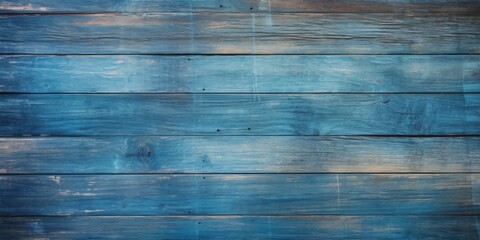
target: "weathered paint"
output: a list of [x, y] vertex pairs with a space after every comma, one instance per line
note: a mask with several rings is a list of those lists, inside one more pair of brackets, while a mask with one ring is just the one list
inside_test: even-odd
[[413, 0], [397, 0], [393, 1], [383, 0], [342, 0], [338, 1], [320, 0], [181, 0], [183, 1], [174, 0], [84, 0], [80, 3], [75, 0], [10, 0], [0, 3], [0, 12], [13, 13], [45, 13], [114, 12], [200, 12], [204, 11], [225, 12], [328, 12], [360, 12], [364, 13], [381, 12], [390, 12], [394, 13], [403, 12], [447, 12], [474, 13], [479, 11], [480, 5], [478, 1], [474, 0], [425, 0], [421, 1]]
[[143, 215], [248, 214], [266, 215], [277, 214], [385, 214], [389, 215], [396, 214], [478, 214], [477, 204], [474, 199], [478, 194], [472, 190], [472, 174], [290, 174], [170, 174], [158, 174], [154, 175], [66, 175], [58, 176], [36, 175], [0, 175], [0, 193], [3, 201], [0, 207], [0, 215], [6, 216], [43, 215]]
[[197, 135], [202, 134], [211, 135], [407, 135], [480, 134], [480, 95], [476, 94], [253, 94], [86, 94], [2, 94], [0, 98], [0, 134], [7, 135], [20, 134], [87, 135], [130, 135], [134, 134], [151, 135]]
[[339, 13], [331, 14], [295, 13], [281, 14], [219, 13], [213, 15], [209, 13], [147, 13], [143, 14], [94, 14], [46, 15], [10, 15], [0, 16], [0, 53], [71, 54], [480, 54], [480, 16], [476, 14], [457, 15], [453, 17], [449, 14], [369, 14]]
[[480, 137], [423, 137], [417, 138], [395, 137], [310, 137], [288, 136], [177, 136], [170, 137], [143, 136], [118, 137], [19, 137], [0, 138], [0, 169], [3, 173], [18, 174], [35, 174], [150, 173], [307, 173], [357, 173], [386, 173], [390, 172], [401, 173], [421, 172], [425, 173], [472, 172], [480, 172], [479, 158], [480, 150]]
[[0, 134], [0, 139], [0, 239], [88, 239], [109, 238], [160, 239], [478, 239], [478, 210], [480, 195], [479, 155], [480, 113], [480, 60], [480, 3], [476, 0], [358, 0], [348, 1], [310, 0], [161, 0], [84, 0], [8, 0], [0, 2]]
[[479, 239], [476, 233], [476, 216], [383, 216], [376, 216], [177, 216], [145, 216], [71, 217], [32, 217], [0, 218], [0, 235], [9, 239], [25, 238], [72, 239], [100, 239], [109, 238], [136, 239], [140, 237], [144, 239], [241, 239], [247, 238], [252, 239], [353, 239], [418, 239], [441, 240], [462, 239], [475, 240]]
[[158, 93], [281, 93], [290, 92], [313, 93], [344, 92], [398, 92], [405, 93], [414, 92], [445, 93], [480, 92], [480, 56], [423, 56], [402, 55], [392, 56], [329, 56], [307, 55], [297, 56], [124, 56], [0, 56], [0, 92], [37, 93], [137, 93], [141, 92]]

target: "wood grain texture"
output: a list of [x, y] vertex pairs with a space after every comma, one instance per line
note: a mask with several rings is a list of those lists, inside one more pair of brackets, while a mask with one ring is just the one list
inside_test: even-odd
[[480, 8], [479, 2], [474, 0], [463, 0], [459, 1], [451, 0], [428, 0], [424, 1], [406, 0], [395, 1], [379, 0], [352, 0], [348, 1], [344, 0], [339, 1], [317, 0], [206, 0], [184, 0], [180, 1], [170, 0], [105, 0], [101, 1], [95, 0], [84, 0], [81, 4], [77, 1], [73, 0], [9, 0], [0, 4], [0, 12], [13, 13], [41, 13], [64, 12], [154, 12], [199, 12], [203, 11], [226, 12], [362, 12], [472, 12], [478, 12]]
[[10, 15], [0, 16], [0, 53], [71, 54], [480, 54], [480, 17], [476, 14], [457, 15], [445, 14], [321, 14], [290, 14], [198, 13], [165, 13], [161, 14], [109, 14], [31, 15]]
[[92, 135], [129, 135], [134, 134], [153, 135], [314, 135], [411, 135], [480, 134], [480, 95], [476, 94], [285, 94], [124, 94], [23, 94], [2, 94], [0, 98], [0, 134], [6, 135], [17, 134]]
[[131, 137], [40, 137], [0, 138], [0, 172], [4, 174], [24, 174], [35, 173], [40, 174], [107, 173], [291, 173], [364, 172], [368, 173], [403, 172], [425, 172], [436, 173], [459, 172], [479, 172], [480, 137], [432, 138], [358, 137], [295, 137], [277, 136], [273, 137], [251, 136], [237, 136], [169, 137], [133, 136]]
[[134, 239], [479, 239], [480, 187], [480, 0], [231, 0], [6, 0], [0, 2], [0, 239], [90, 239], [111, 238]]
[[417, 56], [309, 56], [300, 56], [0, 56], [0, 92], [37, 93], [84, 93], [88, 92], [101, 93], [133, 93], [137, 92], [164, 93], [279, 93], [291, 92], [314, 93], [339, 92], [480, 92], [480, 56], [443, 55]]
[[111, 238], [136, 239], [140, 236], [144, 239], [284, 239], [413, 239], [425, 239], [436, 240], [467, 239], [474, 240], [479, 239], [476, 230], [476, 217], [472, 216], [332, 216], [211, 216], [185, 217], [127, 217], [58, 217], [0, 218], [0, 235], [8, 239], [29, 238], [70, 239], [98, 239]]
[[66, 175], [60, 176], [50, 175], [0, 175], [0, 192], [1, 196], [0, 215], [7, 216], [56, 215], [150, 215], [243, 214], [385, 214], [477, 214], [478, 194], [472, 186], [478, 183], [476, 174], [326, 174], [248, 174], [168, 175]]

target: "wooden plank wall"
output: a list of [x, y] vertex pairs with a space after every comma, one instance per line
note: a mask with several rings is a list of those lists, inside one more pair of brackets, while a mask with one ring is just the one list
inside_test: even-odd
[[6, 0], [0, 2], [0, 239], [92, 239], [107, 238], [140, 239], [479, 239], [480, 158], [480, 3], [476, 0], [356, 0], [348, 1], [310, 0], [120, 0]]

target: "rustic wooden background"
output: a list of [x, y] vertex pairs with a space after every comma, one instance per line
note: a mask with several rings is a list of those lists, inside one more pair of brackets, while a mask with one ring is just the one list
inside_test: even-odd
[[0, 239], [73, 239], [123, 238], [146, 239], [479, 239], [478, 223], [480, 186], [480, 2], [476, 0], [189, 0], [2, 0], [0, 6]]

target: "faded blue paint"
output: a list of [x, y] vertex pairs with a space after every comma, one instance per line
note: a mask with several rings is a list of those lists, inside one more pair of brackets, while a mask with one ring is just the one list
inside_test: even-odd
[[31, 175], [0, 176], [0, 192], [5, 196], [0, 207], [0, 215], [14, 216], [31, 215], [200, 215], [290, 215], [334, 214], [355, 215], [372, 214], [377, 215], [478, 214], [478, 208], [472, 205], [472, 182], [470, 174], [292, 174], [180, 174], [159, 174], [155, 175]]
[[13, 1], [7, 1], [0, 5], [0, 12], [15, 13], [34, 13], [71, 12], [76, 13], [83, 12], [85, 13], [94, 12], [187, 12], [191, 11], [198, 12], [206, 11], [223, 12], [340, 12], [365, 12], [369, 13], [376, 12], [424, 12], [464, 12], [468, 13], [475, 12], [479, 7], [479, 2], [475, 0], [403, 0], [363, 0], [333, 1], [315, 0], [291, 0], [287, 1], [269, 0], [182, 0], [182, 1], [170, 0], [84, 0], [80, 3], [75, 0], [17, 0]]
[[480, 57], [476, 56], [364, 56], [151, 56], [127, 56], [0, 56], [0, 91], [7, 92], [40, 93], [75, 93], [89, 92], [104, 93], [121, 92], [180, 93], [260, 93], [305, 92], [309, 93], [342, 92], [432, 92], [447, 93], [480, 92]]
[[[105, 217], [65, 217], [57, 218], [47, 217], [25, 218], [0, 218], [0, 233], [3, 237], [11, 239], [20, 238], [42, 237], [56, 239], [93, 239], [114, 238], [135, 239], [140, 236], [144, 239], [243, 239], [246, 237], [256, 239], [290, 239], [294, 238], [309, 239], [425, 239], [440, 240], [463, 239], [476, 240], [476, 216], [405, 216], [399, 215], [397, 216], [198, 216], [184, 217], [164, 216], [150, 217], [146, 216], [136, 217], [115, 216]], [[44, 233], [36, 235], [32, 230], [31, 224], [42, 224]]]
[[331, 14], [298, 13], [278, 14], [260, 13], [253, 15], [249, 13], [219, 13], [213, 15], [209, 13], [153, 13], [149, 14], [88, 14], [52, 15], [8, 15], [0, 18], [0, 53], [45, 54], [233, 54], [480, 54], [480, 19], [479, 15], [462, 14], [452, 17], [447, 14], [420, 14], [413, 17], [408, 15], [335, 13]]
[[322, 0], [207, 0], [203, 1], [111, 0], [60, 1], [50, 0], [0, 1], [0, 136], [0, 155], [0, 238], [69, 239], [127, 238], [146, 239], [478, 239], [480, 128], [480, 2], [472, 0], [393, 0], [326, 1]]
[[130, 135], [134, 134], [149, 135], [155, 134], [162, 135], [351, 135], [426, 135], [459, 134], [471, 135], [480, 134], [479, 99], [480, 95], [476, 94], [255, 94], [106, 94], [5, 94], [0, 96], [0, 133], [10, 134], [97, 135]]
[[0, 173], [25, 174], [33, 173], [46, 174], [122, 173], [245, 173], [327, 173], [359, 172], [370, 173], [403, 172], [445, 173], [454, 172], [480, 172], [478, 161], [480, 137], [423, 137], [417, 138], [395, 137], [313, 137], [291, 136], [180, 136], [163, 137], [157, 136], [126, 136], [103, 137], [16, 137], [0, 138]]

